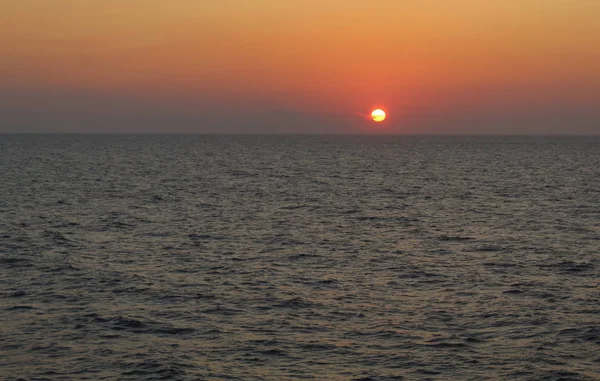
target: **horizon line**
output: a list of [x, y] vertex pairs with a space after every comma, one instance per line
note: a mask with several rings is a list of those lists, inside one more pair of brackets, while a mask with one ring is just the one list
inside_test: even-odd
[[596, 133], [542, 133], [538, 134], [532, 133], [325, 133], [304, 133], [300, 132], [292, 133], [287, 132], [283, 133], [271, 132], [0, 132], [0, 135], [118, 135], [124, 136], [127, 135], [169, 135], [174, 136], [179, 135], [184, 136], [188, 135], [223, 136], [416, 136], [454, 136], [477, 137], [544, 137], [600, 137], [600, 132]]

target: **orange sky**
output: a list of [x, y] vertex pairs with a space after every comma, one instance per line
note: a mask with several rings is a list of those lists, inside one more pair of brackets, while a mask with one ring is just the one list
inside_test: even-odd
[[[390, 115], [384, 132], [485, 133], [600, 133], [600, 106], [600, 0], [421, 0], [417, 1], [377, 0], [368, 2], [355, 0], [222, 0], [218, 1], [174, 0], [170, 2], [154, 0], [0, 0], [0, 98], [5, 130], [11, 130], [10, 123], [35, 130], [30, 114], [68, 122], [63, 115], [87, 110], [92, 118], [127, 116], [123, 121], [135, 121], [137, 113], [158, 113], [165, 122], [185, 115], [188, 132], [221, 131], [205, 125], [217, 121], [223, 132], [237, 132], [236, 123], [254, 116], [258, 127], [271, 112], [279, 116], [267, 132], [279, 132], [277, 123], [286, 123], [285, 115], [306, 115], [310, 121], [322, 121], [322, 130], [311, 127], [310, 132], [362, 132], [373, 127], [355, 115], [369, 112], [373, 105], [383, 105]], [[547, 111], [581, 119], [581, 127], [556, 125], [529, 130], [536, 120], [543, 127]], [[85, 119], [79, 115], [76, 127], [85, 131]], [[294, 128], [282, 132], [304, 132], [297, 120]], [[250, 123], [244, 132], [264, 132]], [[95, 121], [92, 130], [102, 130], [102, 123]], [[514, 123], [530, 123], [519, 130]], [[461, 120], [478, 126], [461, 126]]]

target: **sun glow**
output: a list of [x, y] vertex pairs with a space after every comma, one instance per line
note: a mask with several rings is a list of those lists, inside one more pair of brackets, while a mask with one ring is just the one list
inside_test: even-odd
[[371, 114], [372, 120], [376, 122], [380, 122], [384, 121], [386, 117], [386, 113], [381, 109], [374, 109]]

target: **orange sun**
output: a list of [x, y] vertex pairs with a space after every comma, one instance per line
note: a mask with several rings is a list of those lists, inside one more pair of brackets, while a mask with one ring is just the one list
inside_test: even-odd
[[376, 122], [380, 122], [384, 121], [386, 117], [386, 113], [381, 109], [376, 109], [372, 111], [371, 116], [372, 120]]

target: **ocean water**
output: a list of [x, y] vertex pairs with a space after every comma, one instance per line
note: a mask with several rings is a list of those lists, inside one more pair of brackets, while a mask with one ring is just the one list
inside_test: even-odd
[[600, 380], [600, 137], [241, 136], [172, 136], [0, 135], [0, 378], [11, 380]]

